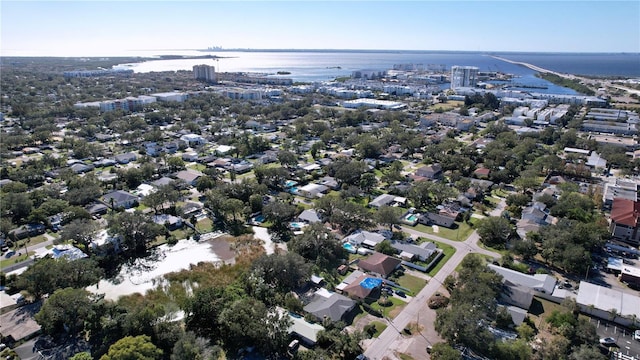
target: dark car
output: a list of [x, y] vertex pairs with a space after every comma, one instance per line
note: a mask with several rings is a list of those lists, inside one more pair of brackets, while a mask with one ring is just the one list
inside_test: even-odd
[[395, 291], [396, 295], [397, 295], [401, 297], [406, 297], [406, 295], [404, 291], [400, 290], [397, 290]]

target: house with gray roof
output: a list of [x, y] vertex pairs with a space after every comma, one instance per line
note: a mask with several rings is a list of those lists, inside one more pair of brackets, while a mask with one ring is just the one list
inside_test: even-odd
[[513, 284], [522, 286], [533, 290], [535, 296], [535, 293], [552, 294], [555, 288], [557, 280], [553, 276], [545, 274], [540, 274], [528, 275], [514, 270], [491, 264], [489, 264], [488, 267], [503, 277], [503, 280]]
[[435, 253], [437, 252], [437, 246], [432, 242], [425, 242], [418, 245], [397, 241], [392, 241], [391, 246], [399, 253], [401, 258], [417, 259], [421, 261], [425, 261]]
[[398, 204], [406, 204], [406, 198], [393, 195], [389, 194], [382, 194], [377, 197], [370, 202], [369, 202], [368, 206], [378, 208], [382, 206], [392, 206]]
[[101, 199], [105, 204], [113, 208], [119, 208], [121, 207], [127, 209], [132, 207], [138, 201], [138, 197], [128, 192], [121, 190], [115, 190], [104, 195]]
[[368, 247], [373, 248], [379, 243], [385, 240], [384, 236], [378, 233], [375, 233], [363, 230], [359, 230], [344, 238], [342, 242], [348, 242], [353, 245], [360, 246], [364, 246]]
[[321, 222], [321, 220], [316, 210], [314, 209], [305, 209], [301, 214], [297, 216], [296, 220], [310, 224], [314, 223]]
[[314, 295], [313, 299], [303, 308], [305, 312], [312, 314], [320, 321], [324, 320], [325, 318], [335, 322], [345, 319], [348, 315], [356, 306], [356, 302], [348, 297], [320, 288]]
[[130, 153], [121, 154], [117, 155], [114, 157], [116, 161], [120, 164], [127, 164], [137, 159], [137, 155], [132, 152], [128, 152]]

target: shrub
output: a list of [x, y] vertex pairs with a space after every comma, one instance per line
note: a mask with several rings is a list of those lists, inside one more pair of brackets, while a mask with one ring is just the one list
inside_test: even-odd
[[447, 306], [449, 302], [449, 298], [440, 294], [441, 293], [436, 293], [435, 295], [429, 298], [428, 303], [429, 308], [433, 309], [437, 309], [442, 308]]

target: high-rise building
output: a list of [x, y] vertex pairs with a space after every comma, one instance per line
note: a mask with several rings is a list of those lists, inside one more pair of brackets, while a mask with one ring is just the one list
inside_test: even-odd
[[194, 65], [193, 70], [194, 76], [196, 80], [201, 80], [212, 83], [217, 83], [217, 75], [215, 71], [215, 67], [207, 65]]
[[478, 67], [468, 66], [452, 66], [451, 71], [451, 89], [463, 87], [474, 87], [477, 85], [477, 81], [479, 69]]

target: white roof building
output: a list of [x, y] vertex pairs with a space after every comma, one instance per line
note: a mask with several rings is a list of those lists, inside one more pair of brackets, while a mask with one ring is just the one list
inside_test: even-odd
[[583, 311], [602, 318], [611, 319], [613, 310], [616, 310], [617, 317], [612, 321], [627, 325], [631, 324], [631, 319], [635, 317], [636, 325], [640, 323], [640, 296], [624, 292], [620, 290], [605, 287], [581, 281], [579, 286], [579, 290], [576, 301], [582, 308]]

